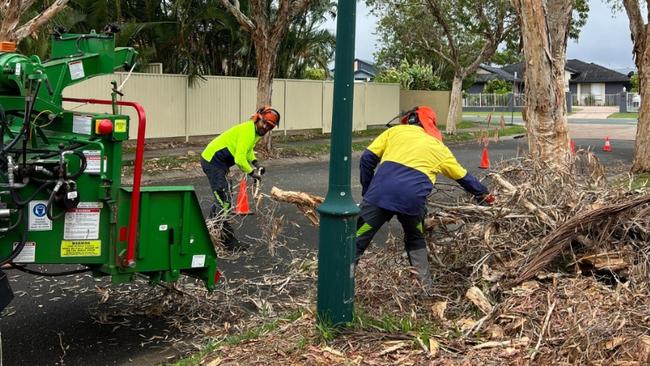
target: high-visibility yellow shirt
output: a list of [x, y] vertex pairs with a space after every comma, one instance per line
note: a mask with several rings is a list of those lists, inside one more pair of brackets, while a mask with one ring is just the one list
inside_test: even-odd
[[261, 138], [256, 132], [254, 123], [251, 119], [232, 127], [211, 141], [203, 151], [201, 156], [204, 160], [222, 167], [222, 168], [227, 169], [233, 165], [237, 165], [244, 173], [251, 173], [253, 169], [250, 163], [256, 159], [254, 152], [254, 148], [256, 144]]
[[426, 133], [422, 127], [415, 125], [399, 125], [386, 130], [372, 142], [362, 156], [360, 164], [362, 191], [364, 200], [377, 206], [389, 210], [411, 215], [420, 215], [424, 208], [427, 196], [431, 193], [437, 174], [441, 173], [450, 178], [459, 182], [461, 186], [475, 195], [484, 194], [488, 190], [462, 167], [448, 148], [439, 140]]

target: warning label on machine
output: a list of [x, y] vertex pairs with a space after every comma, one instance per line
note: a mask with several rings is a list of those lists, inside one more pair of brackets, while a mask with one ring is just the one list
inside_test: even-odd
[[82, 115], [73, 115], [73, 121], [72, 132], [74, 133], [87, 135], [91, 135], [91, 129], [92, 119], [90, 116]]
[[[36, 243], [34, 242], [26, 242], [23, 248], [19, 254], [14, 258], [13, 263], [35, 263]], [[19, 242], [14, 242], [13, 245], [14, 250], [18, 246]]]
[[34, 200], [29, 202], [29, 218], [28, 227], [29, 231], [47, 231], [52, 230], [52, 222], [47, 216], [47, 201]]
[[101, 150], [87, 150], [83, 152], [86, 158], [87, 164], [85, 171], [87, 173], [96, 173], [94, 174], [100, 173], [102, 161], [101, 156]]
[[86, 257], [101, 256], [101, 240], [91, 240], [73, 241], [63, 240], [61, 243], [61, 257]]
[[99, 202], [80, 202], [77, 208], [68, 210], [65, 215], [64, 226], [64, 240], [87, 239], [99, 239], [99, 233], [100, 215], [102, 204]]
[[81, 61], [75, 61], [68, 64], [71, 80], [75, 80], [83, 78], [85, 75], [83, 62]]

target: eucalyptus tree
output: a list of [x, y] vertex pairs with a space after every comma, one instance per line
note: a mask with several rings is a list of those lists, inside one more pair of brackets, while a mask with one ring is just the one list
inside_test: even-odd
[[[32, 0], [0, 0], [0, 41], [12, 41], [18, 43], [27, 37], [38, 32], [39, 29], [50, 21], [55, 16], [64, 9], [69, 0], [58, 0], [51, 2], [47, 2]], [[30, 12], [36, 12], [33, 16], [26, 18], [24, 16]]]
[[[569, 144], [565, 90], [568, 86], [565, 72], [567, 39], [571, 36], [577, 38], [580, 27], [585, 23], [588, 7], [585, 0], [511, 0], [518, 15], [524, 58], [524, 78], [526, 102], [522, 113], [526, 125], [530, 155], [533, 158], [550, 162], [553, 167], [562, 167], [569, 155]], [[574, 20], [574, 10], [577, 15]]]
[[473, 0], [428, 0], [429, 8], [436, 22], [441, 29], [442, 35], [438, 42], [432, 44], [431, 50], [452, 66], [454, 71], [446, 129], [446, 133], [455, 133], [462, 99], [462, 86], [463, 80], [476, 71], [480, 65], [491, 58], [504, 38], [513, 27], [511, 7], [506, 0], [490, 0], [477, 2]]
[[380, 16], [380, 26], [389, 31], [383, 33], [383, 38], [391, 45], [389, 51], [379, 55], [381, 59], [386, 60], [390, 63], [397, 64], [399, 58], [405, 57], [413, 63], [413, 58], [423, 60], [432, 65], [440, 65], [440, 61], [446, 63], [452, 71], [450, 104], [446, 127], [446, 133], [455, 133], [460, 109], [463, 81], [475, 72], [480, 65], [490, 59], [504, 38], [514, 26], [512, 9], [508, 0], [488, 0], [484, 1], [466, 0], [369, 0], [368, 3], [376, 14]]
[[[256, 64], [258, 81], [257, 86], [257, 106], [260, 107], [267, 104], [271, 104], [272, 84], [279, 48], [289, 29], [290, 23], [305, 12], [309, 4], [309, 0], [281, 0], [277, 1], [267, 0], [249, 0], [250, 16], [244, 13], [239, 0], [221, 0], [222, 4], [237, 20], [242, 30], [250, 34], [255, 47]], [[270, 147], [270, 139], [265, 138], [268, 147]]]
[[[650, 8], [645, 0], [641, 5], [641, 1], [633, 0], [623, 0], [622, 3], [628, 17], [630, 30], [633, 43], [633, 54], [638, 73], [639, 92], [641, 96], [641, 104], [639, 110], [639, 116], [635, 144], [635, 153], [631, 171], [637, 173], [646, 172], [650, 172], [650, 28], [647, 21], [650, 15]], [[616, 1], [613, 6], [620, 6], [620, 2]], [[642, 7], [646, 12], [645, 17], [642, 12]]]

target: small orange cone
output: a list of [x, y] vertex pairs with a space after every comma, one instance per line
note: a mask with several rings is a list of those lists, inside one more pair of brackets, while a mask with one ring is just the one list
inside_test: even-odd
[[236, 201], [235, 210], [235, 215], [247, 215], [252, 213], [250, 210], [249, 205], [246, 178], [243, 178], [240, 182], [239, 186], [239, 190]]
[[611, 144], [608, 137], [606, 137], [605, 144], [603, 148], [603, 151], [607, 152], [611, 152], [612, 150]]
[[486, 145], [483, 149], [482, 154], [481, 162], [479, 168], [484, 169], [489, 169], [490, 164], [488, 156], [488, 150]]
[[571, 138], [570, 141], [570, 150], [571, 154], [575, 154], [575, 145], [573, 140]]

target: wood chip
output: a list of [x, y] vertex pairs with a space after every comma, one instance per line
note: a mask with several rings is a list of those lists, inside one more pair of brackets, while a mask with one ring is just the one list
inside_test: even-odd
[[469, 289], [468, 290], [465, 295], [469, 300], [481, 310], [485, 314], [489, 314], [492, 310], [493, 306], [487, 298], [483, 293], [478, 287], [474, 286]]

